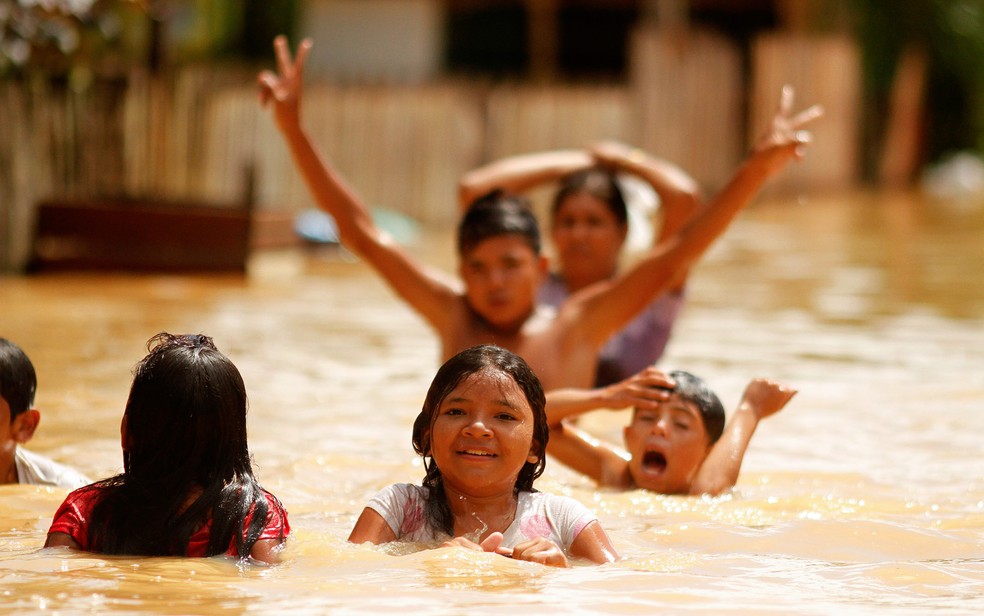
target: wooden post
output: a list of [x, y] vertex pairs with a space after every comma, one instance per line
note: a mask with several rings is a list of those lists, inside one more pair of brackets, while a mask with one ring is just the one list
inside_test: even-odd
[[928, 61], [925, 49], [909, 46], [901, 54], [892, 86], [884, 140], [879, 163], [879, 181], [889, 187], [898, 187], [911, 181], [921, 162], [921, 152], [923, 140], [926, 83], [928, 76]]
[[558, 22], [558, 0], [525, 0], [528, 17], [527, 42], [530, 58], [530, 70], [532, 79], [541, 82], [550, 82], [556, 77], [557, 71], [559, 43]]

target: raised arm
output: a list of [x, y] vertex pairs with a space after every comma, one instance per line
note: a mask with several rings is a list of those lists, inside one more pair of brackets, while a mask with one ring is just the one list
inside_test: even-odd
[[618, 410], [627, 408], [644, 409], [654, 409], [667, 398], [675, 382], [657, 368], [650, 367], [622, 381], [608, 386], [590, 389], [568, 388], [547, 391], [546, 396], [546, 409], [550, 435], [547, 452], [560, 462], [576, 471], [589, 477], [603, 487], [628, 487], [627, 473], [628, 454], [620, 448], [595, 438], [569, 421], [584, 413], [596, 410]]
[[555, 150], [507, 157], [466, 172], [459, 181], [459, 208], [466, 210], [475, 199], [497, 188], [510, 193], [521, 193], [543, 184], [554, 181], [570, 173], [588, 168], [594, 164], [594, 160], [588, 152], [580, 150]]
[[302, 76], [305, 60], [312, 44], [308, 38], [301, 42], [296, 57], [292, 60], [286, 37], [278, 36], [274, 42], [278, 72], [262, 71], [258, 78], [261, 105], [272, 107], [274, 119], [288, 146], [299, 171], [318, 206], [334, 218], [343, 244], [371, 264], [399, 295], [421, 314], [429, 323], [438, 328], [444, 322], [453, 302], [457, 301], [457, 294], [453, 286], [439, 270], [427, 268], [411, 259], [390, 236], [376, 226], [368, 209], [364, 203], [320, 153], [302, 126], [301, 120]]
[[767, 134], [760, 141], [726, 186], [690, 221], [675, 235], [663, 241], [614, 281], [597, 283], [573, 296], [561, 307], [560, 319], [572, 319], [580, 335], [599, 345], [637, 314], [655, 297], [668, 290], [676, 283], [680, 272], [692, 266], [715, 240], [722, 234], [740, 210], [752, 200], [766, 182], [784, 168], [789, 161], [802, 158], [805, 148], [811, 140], [811, 135], [799, 127], [823, 114], [817, 106], [792, 116], [793, 91], [788, 85], [783, 90], [778, 111]]
[[[604, 141], [591, 146], [590, 151], [598, 163], [633, 175], [647, 182], [658, 196], [660, 204], [658, 212], [660, 219], [659, 229], [653, 239], [655, 245], [670, 238], [680, 231], [698, 212], [703, 202], [700, 188], [696, 181], [680, 167], [666, 160], [654, 157], [641, 150], [616, 141]], [[685, 268], [680, 271], [674, 283], [668, 290], [679, 290], [684, 286], [689, 270]]]
[[755, 379], [748, 384], [738, 407], [726, 426], [721, 437], [713, 446], [700, 467], [691, 487], [690, 494], [718, 494], [733, 487], [737, 481], [745, 452], [759, 421], [780, 411], [798, 391], [765, 379]]
[[694, 179], [682, 169], [669, 161], [655, 157], [641, 150], [617, 141], [604, 141], [593, 145], [588, 149], [597, 163], [619, 171], [635, 175], [649, 184], [660, 199], [660, 208], [662, 220], [659, 232], [654, 239], [656, 243], [677, 233], [693, 216], [702, 202], [700, 187]]
[[616, 410], [629, 408], [644, 409], [654, 409], [669, 397], [669, 392], [675, 384], [666, 374], [654, 367], [647, 368], [621, 381], [607, 386], [589, 389], [567, 388], [552, 390], [546, 393], [547, 404], [546, 409], [548, 423], [552, 428], [565, 419], [598, 409]]

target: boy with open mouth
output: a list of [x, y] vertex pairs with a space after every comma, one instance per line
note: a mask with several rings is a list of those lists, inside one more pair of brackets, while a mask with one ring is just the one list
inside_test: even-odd
[[[592, 478], [599, 486], [620, 489], [645, 489], [664, 494], [719, 494], [733, 487], [737, 480], [745, 451], [759, 421], [781, 410], [797, 391], [765, 379], [755, 379], [748, 384], [738, 407], [726, 427], [724, 408], [718, 397], [703, 380], [687, 372], [677, 371], [665, 374], [653, 367], [608, 388], [606, 398], [583, 399], [584, 391], [560, 390], [548, 394], [548, 418], [551, 433], [548, 453], [566, 465]], [[595, 408], [633, 408], [631, 423], [623, 429], [624, 449], [598, 440], [570, 420]]]

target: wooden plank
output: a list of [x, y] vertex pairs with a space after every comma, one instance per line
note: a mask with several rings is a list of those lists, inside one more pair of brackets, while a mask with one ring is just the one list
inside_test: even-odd
[[822, 104], [826, 114], [809, 127], [814, 133], [815, 139], [802, 163], [790, 165], [770, 183], [769, 192], [790, 192], [805, 190], [842, 191], [856, 187], [860, 155], [861, 63], [858, 45], [847, 35], [805, 35], [767, 34], [755, 39], [752, 52], [752, 82], [750, 92], [750, 133], [748, 139], [750, 144], [762, 133], [776, 111], [781, 87], [786, 83], [794, 86], [796, 93], [795, 109], [800, 110], [811, 104]]
[[630, 47], [631, 69], [631, 87], [635, 117], [632, 142], [655, 155], [674, 162], [689, 173], [709, 192], [716, 191], [729, 180], [743, 154], [743, 78], [740, 52], [733, 43], [717, 33], [699, 30], [667, 32], [656, 27], [642, 26], [634, 31]]
[[[270, 247], [293, 242], [289, 217], [269, 213], [254, 218], [248, 210], [212, 207], [203, 204], [130, 202], [103, 200], [83, 201], [48, 201], [40, 204], [31, 267], [32, 271], [85, 270], [175, 271], [225, 271], [244, 272], [250, 249], [255, 246]], [[258, 234], [253, 226], [262, 221], [262, 231]]]

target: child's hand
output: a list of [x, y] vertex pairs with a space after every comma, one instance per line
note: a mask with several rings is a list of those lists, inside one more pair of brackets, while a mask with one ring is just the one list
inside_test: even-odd
[[625, 161], [630, 161], [634, 158], [643, 155], [640, 151], [620, 142], [612, 140], [608, 140], [592, 144], [588, 149], [596, 164], [617, 169], [621, 168], [625, 166]]
[[812, 134], [808, 131], [799, 129], [805, 124], [823, 115], [822, 107], [815, 105], [791, 117], [794, 94], [793, 88], [787, 84], [782, 89], [779, 108], [769, 128], [753, 149], [753, 157], [763, 163], [770, 172], [778, 171], [792, 158], [798, 160], [803, 158], [806, 146], [812, 141]]
[[799, 391], [766, 379], [759, 378], [751, 381], [746, 387], [741, 401], [740, 408], [747, 408], [760, 420], [776, 413], [783, 408], [790, 399]]
[[506, 556], [512, 556], [513, 550], [506, 548], [501, 548], [503, 538], [503, 534], [499, 532], [493, 532], [484, 540], [480, 544], [472, 541], [464, 537], [456, 537], [441, 544], [441, 547], [462, 547], [473, 550], [480, 551], [491, 552]]
[[298, 47], [296, 57], [292, 60], [286, 36], [277, 36], [274, 41], [274, 45], [279, 73], [264, 70], [258, 76], [260, 106], [265, 106], [272, 100], [275, 120], [282, 131], [286, 127], [298, 125], [300, 120], [300, 103], [302, 88], [302, 76], [305, 59], [312, 45], [311, 39], [304, 39]]
[[563, 551], [553, 542], [548, 539], [541, 537], [540, 537], [518, 544], [513, 548], [511, 557], [517, 560], [521, 560], [538, 563], [549, 566], [562, 567], [568, 567], [569, 563]]
[[605, 408], [615, 409], [634, 408], [641, 410], [653, 410], [661, 403], [668, 399], [675, 384], [673, 380], [661, 371], [653, 367], [648, 367], [624, 380], [608, 386], [602, 389], [602, 401]]

